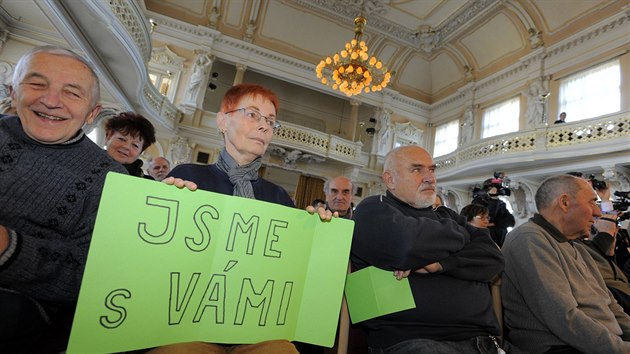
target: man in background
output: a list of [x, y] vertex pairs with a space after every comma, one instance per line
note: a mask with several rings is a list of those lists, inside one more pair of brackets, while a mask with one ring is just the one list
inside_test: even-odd
[[558, 124], [565, 123], [566, 116], [567, 116], [566, 112], [561, 112], [563, 113], [560, 113], [559, 117], [555, 122], [554, 120], [554, 124]]
[[153, 177], [157, 181], [161, 181], [167, 176], [170, 171], [170, 162], [166, 158], [162, 157], [155, 157], [150, 161], [148, 171], [149, 175]]
[[326, 196], [326, 200], [327, 208], [333, 212], [338, 212], [339, 217], [350, 219], [352, 218], [352, 212], [351, 203], [354, 192], [354, 187], [351, 180], [349, 178], [342, 176], [338, 176], [333, 178], [329, 178], [324, 185], [324, 192]]

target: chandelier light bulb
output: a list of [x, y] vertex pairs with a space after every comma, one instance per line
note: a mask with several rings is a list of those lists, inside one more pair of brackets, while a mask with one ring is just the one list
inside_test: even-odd
[[383, 63], [374, 56], [370, 57], [368, 53], [368, 48], [365, 43], [361, 38], [366, 19], [360, 16], [355, 19], [355, 38], [345, 44], [345, 48], [331, 57], [329, 56], [321, 60], [315, 70], [317, 77], [322, 83], [342, 92], [348, 96], [356, 95], [363, 92], [367, 93], [380, 91], [387, 86], [391, 78], [391, 74], [387, 70]]

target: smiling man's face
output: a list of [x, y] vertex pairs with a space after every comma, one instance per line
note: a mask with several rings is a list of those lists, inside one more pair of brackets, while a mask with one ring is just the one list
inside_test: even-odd
[[11, 93], [12, 100], [25, 132], [29, 137], [43, 144], [57, 144], [65, 142], [73, 138], [86, 122], [91, 123], [100, 110], [100, 106], [94, 104], [93, 89], [96, 81], [88, 67], [72, 57], [41, 52], [33, 54], [22, 73]]

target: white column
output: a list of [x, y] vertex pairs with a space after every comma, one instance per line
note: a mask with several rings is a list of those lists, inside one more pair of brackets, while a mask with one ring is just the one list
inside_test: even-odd
[[244, 74], [247, 68], [247, 66], [243, 64], [236, 64], [236, 72], [234, 80], [233, 85], [237, 85], [242, 83]]
[[360, 101], [351, 98], [350, 102], [351, 106], [350, 121], [351, 141], [356, 141], [356, 135], [358, 120]]

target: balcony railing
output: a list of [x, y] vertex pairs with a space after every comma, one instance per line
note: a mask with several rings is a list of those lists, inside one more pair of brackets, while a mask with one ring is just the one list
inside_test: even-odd
[[[595, 120], [581, 121], [565, 125], [563, 124], [555, 125], [547, 129], [546, 140], [546, 146], [549, 148], [579, 144], [606, 141], [610, 139], [625, 138], [627, 144], [630, 137], [630, 114], [627, 113], [618, 115], [602, 117]], [[628, 149], [628, 144], [625, 148]]]
[[475, 144], [461, 148], [450, 154], [435, 158], [436, 167], [440, 172], [444, 173], [467, 166], [484, 162], [496, 162], [498, 157], [504, 159], [522, 152], [530, 152], [534, 155], [539, 154], [547, 157], [555, 151], [563, 151], [565, 147], [573, 148], [577, 145], [587, 144], [592, 147], [605, 145], [607, 151], [621, 151], [628, 150], [630, 145], [630, 112], [622, 112], [614, 114], [570, 123], [558, 124], [527, 131], [522, 131], [493, 137], [482, 140]]
[[161, 121], [166, 126], [173, 129], [180, 120], [183, 114], [183, 112], [171, 102], [168, 98], [158, 91], [149, 80], [144, 87], [144, 99], [154, 111], [156, 114], [152, 117], [157, 121]]
[[286, 122], [283, 122], [281, 128], [274, 132], [273, 144], [288, 148], [296, 149], [320, 156], [358, 166], [366, 166], [368, 162], [368, 158], [365, 154], [361, 154], [362, 142], [354, 142], [329, 134]]
[[[129, 0], [109, 0], [108, 2], [102, 1], [108, 5], [112, 14], [120, 23], [127, 33], [128, 38], [136, 47], [146, 68], [151, 57], [151, 37], [146, 25], [146, 20], [140, 5], [137, 1]], [[179, 121], [183, 113], [153, 86], [149, 79], [145, 79], [143, 90], [143, 95], [137, 98], [139, 105], [146, 106], [146, 113], [151, 115], [157, 121], [161, 121], [167, 128], [174, 129]], [[137, 92], [135, 87], [127, 88], [129, 92]], [[131, 56], [136, 56], [135, 52], [131, 50], [127, 53]], [[114, 68], [109, 71], [121, 73]]]

